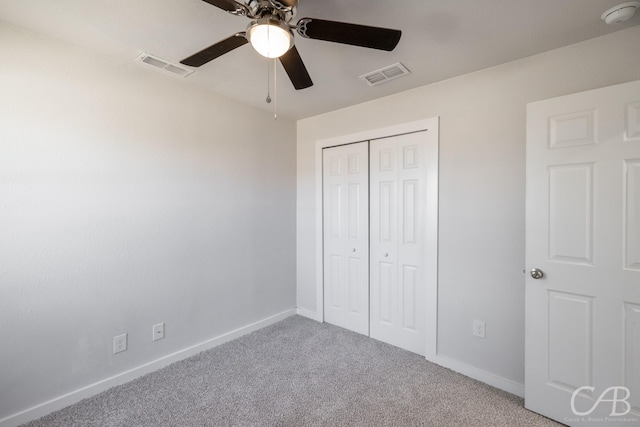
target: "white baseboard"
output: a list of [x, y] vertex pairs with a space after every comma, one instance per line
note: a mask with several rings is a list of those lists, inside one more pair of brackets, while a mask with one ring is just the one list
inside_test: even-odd
[[466, 376], [502, 390], [516, 395], [523, 398], [526, 390], [524, 385], [472, 366], [454, 359], [439, 355], [427, 357], [427, 360], [441, 366], [462, 374]]
[[[449, 369], [502, 390], [516, 395], [523, 398], [526, 390], [524, 385], [483, 370], [477, 368], [454, 359], [439, 355], [427, 353], [426, 359], [431, 362]], [[297, 314], [317, 321], [322, 322], [321, 318], [316, 312], [303, 308], [298, 307]]]
[[[454, 359], [439, 355], [428, 353], [425, 358], [429, 361], [462, 374], [466, 376], [502, 390], [516, 395], [523, 398], [526, 390], [524, 385], [483, 370], [477, 368]], [[316, 312], [303, 308], [298, 307], [297, 314], [310, 319], [322, 322], [321, 318]]]
[[320, 315], [319, 316], [316, 312], [303, 308], [297, 308], [297, 314], [310, 319], [321, 322], [323, 321]]
[[[41, 417], [90, 397], [115, 386], [123, 384], [148, 373], [155, 371], [176, 362], [240, 337], [254, 331], [265, 327], [296, 314], [318, 321], [322, 321], [317, 313], [303, 308], [298, 308], [285, 311], [218, 336], [152, 361], [116, 375], [97, 382], [4, 418], [0, 420], [0, 427], [13, 427]], [[523, 398], [525, 390], [524, 385], [477, 368], [454, 359], [439, 355], [428, 355], [427, 360], [434, 363]]]
[[176, 362], [240, 337], [254, 331], [265, 327], [296, 314], [295, 308], [285, 311], [239, 328], [160, 358], [84, 387], [4, 418], [0, 419], [0, 427], [14, 427], [29, 421], [34, 420], [78, 402], [83, 399], [90, 397], [115, 386], [123, 384], [148, 373], [155, 371]]

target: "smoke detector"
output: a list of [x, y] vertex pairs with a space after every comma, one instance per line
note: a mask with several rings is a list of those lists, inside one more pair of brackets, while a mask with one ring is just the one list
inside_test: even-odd
[[632, 18], [638, 8], [640, 8], [640, 1], [631, 1], [611, 8], [606, 11], [601, 15], [601, 19], [605, 21], [606, 24], [615, 24], [623, 22], [628, 20]]

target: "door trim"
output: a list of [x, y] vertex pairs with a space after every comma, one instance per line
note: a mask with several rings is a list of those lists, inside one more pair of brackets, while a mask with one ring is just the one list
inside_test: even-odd
[[425, 266], [427, 277], [425, 309], [427, 314], [425, 358], [432, 360], [437, 357], [437, 323], [438, 249], [438, 176], [439, 154], [439, 116], [387, 127], [368, 130], [361, 132], [316, 141], [315, 148], [315, 222], [316, 278], [315, 282], [316, 290], [316, 311], [312, 317], [320, 322], [324, 321], [323, 269], [322, 176], [322, 149], [330, 147], [394, 136], [421, 131], [426, 131], [426, 138], [425, 147], [427, 151], [427, 194], [433, 196], [427, 198], [426, 204], [427, 238]]

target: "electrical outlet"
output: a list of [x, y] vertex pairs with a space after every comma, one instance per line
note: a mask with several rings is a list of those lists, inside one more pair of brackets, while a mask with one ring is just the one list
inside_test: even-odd
[[113, 341], [113, 352], [114, 354], [122, 352], [126, 350], [127, 350], [127, 334], [125, 333], [120, 335], [114, 336]]
[[478, 320], [474, 320], [473, 323], [473, 335], [477, 337], [485, 339], [486, 335], [486, 323], [483, 321]]
[[165, 331], [165, 327], [164, 323], [158, 323], [160, 324], [153, 325], [153, 335], [152, 337], [153, 341], [156, 341], [164, 338]]

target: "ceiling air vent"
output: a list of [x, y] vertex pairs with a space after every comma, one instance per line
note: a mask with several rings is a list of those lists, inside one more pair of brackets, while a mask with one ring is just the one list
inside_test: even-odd
[[136, 59], [136, 61], [142, 62], [160, 69], [177, 76], [186, 77], [194, 72], [196, 70], [191, 70], [184, 67], [178, 64], [171, 63], [165, 60], [147, 53], [143, 51]]
[[404, 76], [409, 74], [410, 72], [405, 66], [400, 63], [396, 63], [391, 65], [369, 73], [360, 76], [360, 78], [367, 82], [368, 86], [375, 86], [394, 79]]

